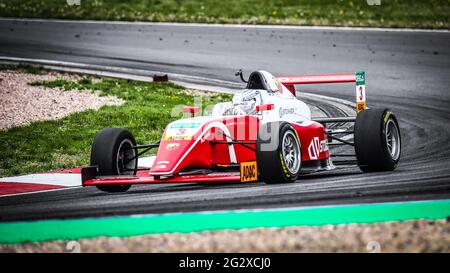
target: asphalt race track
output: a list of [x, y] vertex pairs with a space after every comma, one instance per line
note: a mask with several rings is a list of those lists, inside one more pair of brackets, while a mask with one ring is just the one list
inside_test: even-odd
[[[303, 177], [294, 184], [267, 185], [263, 183], [224, 185], [157, 185], [135, 186], [125, 194], [105, 194], [93, 188], [81, 188], [0, 198], [0, 221], [52, 218], [89, 217], [130, 214], [280, 207], [409, 200], [442, 199], [450, 196], [450, 32], [434, 32], [355, 30], [324, 28], [290, 28], [234, 26], [194, 26], [163, 24], [103, 23], [80, 23], [0, 20], [0, 56], [44, 59], [176, 73], [235, 82], [239, 82], [233, 73], [241, 67], [247, 76], [251, 70], [265, 69], [276, 75], [327, 73], [351, 73], [355, 71], [365, 71], [367, 76], [367, 102], [370, 107], [390, 107], [398, 117], [402, 133], [402, 157], [399, 168], [393, 172], [362, 174], [356, 166], [341, 169], [331, 173], [319, 173]], [[305, 86], [303, 91], [354, 101], [353, 85], [331, 86]]]

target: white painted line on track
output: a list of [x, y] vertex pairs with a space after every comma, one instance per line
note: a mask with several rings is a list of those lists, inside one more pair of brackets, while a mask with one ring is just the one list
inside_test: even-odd
[[302, 92], [302, 94], [306, 95], [309, 97], [313, 97], [317, 99], [325, 101], [325, 100], [332, 101], [336, 103], [344, 105], [352, 109], [352, 112], [350, 112], [344, 111], [350, 116], [356, 115], [355, 108], [356, 107], [354, 102], [352, 102], [342, 99], [326, 96], [318, 94], [316, 94], [308, 92]]
[[137, 79], [149, 82], [152, 82], [152, 76], [156, 74], [166, 74], [171, 78], [176, 78], [175, 82], [181, 83], [185, 83], [185, 81], [189, 81], [191, 85], [195, 85], [195, 82], [207, 82], [213, 85], [219, 85], [236, 86], [236, 88], [241, 88], [242, 84], [234, 82], [220, 80], [196, 76], [192, 76], [184, 74], [173, 73], [162, 71], [157, 71], [137, 69], [133, 69], [121, 67], [97, 65], [80, 63], [62, 61], [58, 61], [45, 59], [25, 58], [16, 57], [0, 56], [0, 61], [16, 63], [29, 63], [43, 65], [44, 68], [54, 69], [61, 67], [66, 71], [73, 72], [83, 71], [89, 74], [93, 74], [103, 76], [108, 76], [129, 79]]
[[227, 28], [244, 28], [267, 29], [276, 29], [299, 30], [344, 31], [364, 31], [387, 32], [411, 32], [446, 33], [450, 33], [450, 31], [445, 29], [426, 29], [404, 28], [391, 28], [369, 27], [356, 27], [334, 26], [313, 26], [291, 25], [267, 25], [233, 24], [217, 24], [195, 23], [158, 22], [145, 22], [123, 21], [88, 20], [75, 20], [53, 19], [16, 18], [0, 18], [0, 21], [15, 21], [38, 22], [63, 23], [97, 24], [131, 25], [154, 26], [163, 26], [194, 27], [204, 27]]
[[[151, 71], [118, 67], [94, 65], [70, 62], [58, 61], [42, 59], [22, 58], [0, 56], [0, 62], [19, 64], [28, 63], [41, 65], [45, 68], [55, 70], [76, 73], [81, 73], [99, 76], [104, 76], [116, 78], [134, 80], [146, 82], [153, 82], [152, 78], [149, 76], [136, 76], [135, 73], [144, 74], [168, 74], [171, 82], [189, 89], [194, 89], [204, 91], [231, 94], [235, 93], [238, 90], [244, 88], [244, 84], [221, 80], [217, 80], [201, 77], [195, 77], [196, 81], [206, 82], [210, 84], [195, 83], [182, 81], [185, 79], [191, 79], [194, 77], [187, 75], [177, 74], [155, 71]], [[351, 109], [341, 109], [350, 116], [354, 114], [354, 103], [344, 100], [310, 93], [302, 92], [302, 93], [310, 98], [318, 100], [326, 100], [349, 107]], [[179, 77], [179, 80], [172, 80], [171, 77]], [[119, 72], [106, 72], [103, 70], [117, 71]], [[232, 86], [232, 88], [221, 86], [220, 85]], [[80, 68], [72, 68], [74, 67], [82, 67]], [[219, 85], [211, 85], [215, 83]], [[320, 114], [315, 117], [321, 116]]]
[[[153, 81], [150, 75], [157, 74], [165, 74], [169, 75], [169, 78], [175, 77], [175, 80], [171, 79], [170, 81], [186, 88], [212, 92], [233, 94], [238, 90], [244, 88], [244, 84], [234, 82], [189, 75], [146, 70], [107, 66], [70, 62], [50, 60], [46, 59], [22, 58], [16, 57], [0, 56], [0, 63], [6, 63], [21, 64], [25, 63], [30, 64], [36, 64], [41, 65], [45, 68], [55, 70], [78, 73], [82, 73], [100, 76], [107, 76], [109, 77], [149, 82]], [[353, 110], [354, 107], [354, 103], [349, 101], [337, 98], [316, 94], [305, 92], [301, 93], [316, 100], [326, 100], [346, 106]], [[348, 109], [342, 109], [350, 116], [356, 114]], [[198, 83], [188, 82], [184, 80], [192, 80]], [[135, 75], [137, 74], [146, 74], [150, 76]]]
[[[98, 66], [92, 67], [96, 69], [89, 69], [90, 65], [70, 62], [61, 62], [50, 60], [25, 58], [21, 58], [0, 56], [0, 63], [7, 63], [16, 64], [29, 63], [42, 65], [43, 67], [48, 69], [67, 72], [89, 74], [91, 75], [102, 76], [124, 79], [134, 80], [146, 82], [152, 82], [153, 80], [148, 76], [137, 76], [132, 73], [138, 72], [143, 73], [145, 72], [150, 74], [150, 71], [116, 67], [106, 67], [111, 70], [123, 71], [128, 73], [114, 72], [106, 72], [99, 70]], [[196, 77], [196, 80], [201, 80], [205, 82], [217, 83], [234, 87], [230, 88], [221, 86], [186, 82], [177, 80], [169, 80], [173, 83], [184, 87], [188, 89], [194, 89], [203, 91], [212, 92], [231, 94], [235, 93], [235, 91], [244, 88], [244, 85], [239, 83], [220, 80], [213, 80], [206, 78]], [[348, 106], [353, 109], [354, 105], [351, 102], [339, 99], [310, 93], [302, 92], [303, 95], [322, 100], [327, 98], [331, 101], [334, 101], [343, 105]], [[66, 67], [70, 66], [85, 67], [83, 68], [78, 68]], [[158, 74], [165, 73], [155, 71], [152, 73]], [[322, 117], [322, 115], [320, 114], [314, 117]], [[188, 75], [183, 75], [184, 78], [188, 78]], [[316, 110], [314, 108], [310, 110]]]
[[[103, 76], [148, 82], [152, 82], [152, 78], [149, 76], [139, 76], [135, 74], [168, 74], [171, 82], [189, 89], [194, 89], [212, 92], [232, 94], [238, 90], [244, 88], [243, 84], [239, 83], [196, 76], [192, 76], [181, 74], [176, 74], [157, 71], [152, 71], [137, 69], [86, 64], [80, 63], [59, 61], [43, 59], [24, 58], [0, 56], [0, 62], [18, 64], [28, 63], [41, 65], [45, 68], [49, 69], [69, 72], [89, 74], [99, 76]], [[346, 106], [346, 109], [342, 108], [345, 113], [350, 116], [354, 116], [354, 103], [346, 100], [305, 92], [301, 93], [312, 99], [324, 101], [326, 100], [332, 102]], [[195, 83], [183, 81], [187, 79], [193, 79], [198, 82], [203, 82], [201, 83]], [[171, 79], [172, 77], [179, 78], [175, 80]], [[209, 84], [201, 84], [206, 81]], [[114, 71], [116, 72], [109, 72], [105, 70]], [[228, 86], [232, 87], [224, 87], [223, 85]], [[318, 117], [322, 115], [317, 115]]]

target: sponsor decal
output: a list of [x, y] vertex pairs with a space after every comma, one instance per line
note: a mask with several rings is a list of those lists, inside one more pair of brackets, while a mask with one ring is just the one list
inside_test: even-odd
[[243, 95], [242, 101], [246, 102], [251, 101], [256, 101], [256, 97], [260, 95], [260, 92], [256, 90], [253, 90], [249, 92], [245, 92]]
[[188, 129], [178, 129], [176, 133], [176, 135], [180, 136], [181, 135], [185, 135], [186, 134], [186, 130]]
[[211, 133], [209, 132], [207, 133], [201, 137], [201, 143], [204, 143], [207, 139], [208, 141], [208, 139], [211, 135]]
[[167, 164], [170, 162], [168, 161], [159, 161], [155, 164]]
[[388, 123], [387, 122], [389, 118], [392, 114], [391, 110], [390, 112], [389, 110], [386, 114], [386, 116], [384, 118], [384, 123]]
[[355, 75], [356, 81], [356, 85], [365, 85], [365, 72], [356, 72]]
[[180, 129], [185, 128], [183, 129], [190, 128], [197, 128], [202, 124], [200, 123], [174, 123], [169, 127], [172, 129]]
[[214, 177], [232, 176], [233, 176], [237, 173], [233, 172], [221, 172], [219, 173], [213, 173], [207, 174], [207, 176]]
[[356, 109], [357, 113], [358, 113], [366, 109], [366, 102], [357, 102], [356, 105]]
[[256, 161], [251, 161], [253, 162], [242, 162], [240, 165], [240, 172], [241, 182], [245, 182], [256, 181], [258, 180], [257, 165]]
[[157, 165], [155, 168], [159, 169], [163, 169], [167, 167], [166, 165], [162, 164], [161, 165]]
[[167, 135], [163, 137], [164, 142], [165, 141], [180, 140], [192, 140], [193, 136], [175, 136]]
[[245, 91], [235, 94], [235, 95], [232, 100], [232, 103], [234, 107], [239, 109], [246, 113], [253, 113], [255, 110], [255, 106], [261, 104], [261, 95], [259, 91], [255, 90], [245, 90]]
[[279, 108], [279, 116], [280, 118], [284, 116], [285, 115], [290, 114], [294, 114], [295, 112], [295, 108]]
[[170, 143], [166, 145], [165, 149], [170, 151], [178, 149], [180, 145], [179, 143]]
[[287, 170], [286, 165], [285, 167], [285, 162], [282, 152], [280, 152], [280, 160], [282, 167], [283, 172], [284, 172], [287, 177], [290, 177], [290, 175], [288, 171]]
[[328, 149], [327, 141], [325, 140], [319, 140], [319, 138], [318, 137], [314, 137], [308, 147], [308, 153], [311, 160], [317, 160], [319, 157], [320, 153], [328, 151], [329, 147]]
[[183, 123], [184, 124], [178, 123], [180, 124], [173, 124], [168, 128], [164, 137], [162, 138], [165, 140], [191, 140], [195, 134], [198, 130], [199, 129], [194, 126], [200, 127], [200, 123], [189, 123], [191, 124]]

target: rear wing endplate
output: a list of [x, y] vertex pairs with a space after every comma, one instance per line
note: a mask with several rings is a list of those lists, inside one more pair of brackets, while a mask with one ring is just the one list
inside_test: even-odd
[[336, 83], [348, 83], [355, 82], [356, 88], [356, 110], [358, 114], [360, 112], [366, 108], [365, 81], [365, 72], [357, 72], [353, 74], [333, 74], [313, 75], [291, 76], [280, 76], [276, 77], [285, 87], [295, 95], [296, 95], [295, 86], [293, 85], [300, 84], [313, 84]]

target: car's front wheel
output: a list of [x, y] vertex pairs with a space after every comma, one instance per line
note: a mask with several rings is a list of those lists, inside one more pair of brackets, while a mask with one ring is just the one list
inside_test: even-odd
[[300, 142], [295, 129], [288, 122], [274, 122], [265, 124], [259, 129], [256, 147], [256, 154], [258, 169], [263, 181], [269, 184], [294, 182], [298, 178], [301, 167], [301, 149]]
[[[136, 150], [131, 147], [136, 146], [136, 142], [132, 134], [128, 131], [124, 129], [114, 128], [106, 128], [97, 133], [91, 151], [91, 166], [97, 166], [99, 176], [136, 175], [137, 164]], [[110, 192], [126, 192], [130, 187], [130, 185], [100, 185], [96, 187], [101, 191]]]

